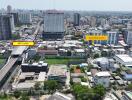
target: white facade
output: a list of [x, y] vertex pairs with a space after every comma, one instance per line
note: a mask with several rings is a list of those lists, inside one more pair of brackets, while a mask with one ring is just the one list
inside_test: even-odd
[[127, 37], [126, 42], [128, 45], [132, 45], [132, 31], [128, 31], [127, 34], [127, 36], [126, 39]]
[[108, 31], [107, 33], [108, 37], [107, 44], [117, 44], [118, 42], [118, 32], [114, 31]]
[[19, 13], [19, 19], [20, 23], [25, 24], [30, 24], [32, 20], [31, 19], [31, 14], [30, 13], [26, 13], [22, 12], [24, 13]]
[[111, 74], [110, 76], [109, 72], [102, 71], [104, 72], [99, 72], [95, 74], [94, 81], [96, 85], [99, 84], [103, 85], [106, 89], [107, 88], [110, 86], [110, 78]]
[[114, 57], [117, 62], [125, 66], [131, 67], [132, 65], [132, 57], [128, 56], [130, 55], [122, 54], [124, 55], [115, 55], [115, 57]]
[[49, 12], [48, 11], [45, 13], [44, 20], [44, 32], [50, 32], [48, 33], [57, 32], [64, 32], [64, 13], [59, 12], [55, 11]]

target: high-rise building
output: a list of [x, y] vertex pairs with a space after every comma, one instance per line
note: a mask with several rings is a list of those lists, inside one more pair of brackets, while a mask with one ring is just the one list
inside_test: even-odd
[[31, 24], [32, 20], [31, 18], [31, 14], [26, 12], [23, 12], [18, 14], [19, 18], [19, 22], [22, 24]]
[[64, 35], [64, 13], [59, 11], [53, 10], [49, 10], [51, 11], [47, 11], [45, 12], [44, 21], [44, 27], [43, 38], [46, 39], [51, 39], [55, 40], [58, 39], [62, 39]]
[[96, 27], [96, 18], [95, 17], [91, 17], [91, 22], [90, 23], [91, 27]]
[[0, 15], [0, 40], [7, 40], [11, 39], [12, 31], [12, 16], [8, 15]]
[[80, 22], [80, 14], [78, 13], [74, 13], [74, 26], [79, 26]]
[[12, 8], [9, 4], [7, 7], [7, 13], [11, 13], [12, 12]]
[[14, 13], [10, 13], [10, 15], [12, 15], [14, 20], [14, 24], [17, 25], [19, 24], [19, 20], [18, 13], [12, 12]]
[[115, 31], [108, 31], [107, 34], [108, 37], [107, 44], [109, 44], [112, 45], [110, 44], [117, 45], [118, 44], [119, 32]]
[[125, 34], [124, 35], [125, 41], [128, 45], [132, 45], [132, 23], [128, 23], [127, 26], [127, 30]]

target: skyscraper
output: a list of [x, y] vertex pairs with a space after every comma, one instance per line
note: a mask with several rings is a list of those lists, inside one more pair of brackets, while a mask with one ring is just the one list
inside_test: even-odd
[[115, 31], [108, 31], [107, 34], [108, 38], [107, 43], [108, 44], [112, 45], [111, 44], [117, 45], [118, 44], [119, 32]]
[[19, 20], [18, 13], [14, 12], [9, 14], [12, 15], [14, 20], [14, 24], [17, 25], [19, 24]]
[[12, 31], [12, 16], [8, 15], [0, 15], [0, 40], [7, 40], [11, 39]]
[[7, 7], [7, 13], [11, 13], [12, 12], [12, 8], [9, 4]]
[[80, 14], [78, 13], [74, 13], [74, 26], [79, 26], [80, 22]]
[[50, 39], [54, 40], [58, 39], [62, 39], [64, 35], [64, 13], [59, 11], [53, 10], [49, 10], [51, 11], [46, 11], [44, 18], [44, 29], [43, 38], [46, 39]]
[[128, 45], [132, 45], [132, 22], [129, 22], [127, 25], [127, 30], [125, 35], [124, 33], [125, 41]]

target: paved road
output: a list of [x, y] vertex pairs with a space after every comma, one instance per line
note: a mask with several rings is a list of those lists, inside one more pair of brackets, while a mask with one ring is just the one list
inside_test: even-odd
[[1, 81], [12, 67], [14, 65], [18, 58], [10, 58], [6, 64], [0, 71], [0, 81]]
[[[14, 69], [12, 73], [11, 74], [2, 87], [1, 91], [3, 92], [7, 92], [7, 93], [11, 90], [11, 86], [10, 82], [13, 77], [17, 74], [20, 69], [20, 66], [14, 66]], [[15, 67], [16, 67], [16, 68], [15, 69]]]

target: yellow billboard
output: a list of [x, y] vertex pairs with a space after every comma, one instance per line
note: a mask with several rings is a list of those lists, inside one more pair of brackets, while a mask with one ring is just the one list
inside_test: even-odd
[[103, 41], [108, 40], [108, 36], [104, 35], [86, 35], [85, 37], [85, 41], [93, 40], [92, 41], [98, 40], [102, 40]]
[[34, 46], [35, 44], [35, 42], [33, 41], [13, 41], [12, 44], [14, 46]]

